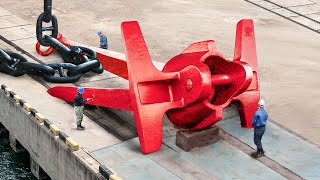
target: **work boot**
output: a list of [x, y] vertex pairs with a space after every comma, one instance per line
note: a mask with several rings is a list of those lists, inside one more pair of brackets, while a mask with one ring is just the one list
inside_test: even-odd
[[259, 151], [255, 151], [257, 152], [253, 152], [251, 155], [255, 158], [259, 157], [259, 153], [260, 155]]
[[258, 158], [259, 157], [264, 156], [264, 152], [263, 149], [257, 149], [257, 151], [251, 154], [254, 158]]
[[80, 124], [80, 127], [84, 129], [86, 128]]
[[80, 126], [82, 125], [77, 125], [77, 130], [84, 130], [84, 127]]

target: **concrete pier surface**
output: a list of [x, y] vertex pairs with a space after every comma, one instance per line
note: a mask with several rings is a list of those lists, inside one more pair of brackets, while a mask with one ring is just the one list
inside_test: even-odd
[[[157, 61], [166, 62], [171, 58], [179, 53], [190, 44], [194, 42], [210, 39], [216, 40], [216, 47], [229, 58], [233, 57], [236, 22], [244, 18], [250, 18], [254, 20], [255, 26], [262, 97], [266, 100], [267, 106], [271, 119], [276, 122], [320, 145], [320, 131], [315, 129], [320, 129], [320, 114], [317, 108], [320, 106], [319, 82], [316, 77], [320, 76], [318, 59], [320, 46], [320, 34], [289, 20], [293, 20], [312, 29], [320, 30], [320, 0], [295, 0], [291, 1], [273, 0], [217, 0], [213, 2], [209, 0], [169, 0], [151, 1], [145, 0], [133, 1], [129, 0], [117, 1], [112, 0], [108, 1], [102, 0], [89, 1], [83, 0], [72, 1], [56, 0], [53, 3], [53, 12], [58, 17], [59, 30], [64, 36], [82, 43], [94, 46], [99, 46], [99, 40], [96, 31], [100, 30], [105, 31], [109, 42], [109, 49], [118, 52], [124, 52], [120, 28], [121, 22], [135, 20], [139, 22], [152, 58]], [[29, 38], [29, 35], [16, 34], [17, 30], [29, 27], [34, 31], [34, 25], [38, 16], [43, 10], [43, 2], [31, 0], [20, 1], [16, 0], [0, 1], [0, 6], [12, 13], [10, 21], [20, 22], [17, 16], [22, 18], [25, 22], [24, 26], [14, 27], [14, 31], [7, 32], [2, 28], [0, 34], [14, 33], [17, 39]], [[23, 39], [15, 42], [24, 43]], [[33, 37], [32, 46], [32, 50], [35, 39]]]
[[[259, 160], [251, 159], [249, 151], [253, 151], [255, 147], [252, 142], [252, 130], [240, 128], [238, 116], [232, 107], [226, 109], [224, 119], [217, 125], [225, 132], [218, 143], [188, 152], [183, 151], [175, 145], [175, 131], [170, 123], [165, 122], [163, 143], [160, 151], [147, 155], [141, 154], [137, 138], [122, 141], [91, 120], [86, 116], [83, 123], [86, 127], [86, 131], [76, 131], [75, 126], [75, 116], [72, 108], [69, 104], [48, 95], [45, 87], [27, 75], [18, 78], [0, 74], [0, 84], [6, 85], [81, 145], [80, 149], [83, 155], [93, 158], [96, 163], [92, 168], [98, 173], [97, 165], [107, 165], [124, 179], [267, 179], [320, 179], [320, 164], [315, 160], [320, 158], [320, 131], [320, 115], [316, 108], [320, 106], [319, 81], [315, 78], [320, 75], [317, 61], [320, 45], [320, 38], [318, 33], [264, 9], [242, 0], [228, 1], [188, 1], [181, 0], [159, 1], [92, 1], [70, 1], [54, 0], [52, 9], [58, 18], [60, 32], [70, 39], [89, 45], [98, 46], [97, 30], [104, 30], [109, 38], [110, 50], [123, 52], [120, 25], [122, 21], [135, 20], [139, 21], [153, 60], [165, 62], [182, 51], [189, 43], [210, 39], [216, 40], [217, 48], [229, 58], [232, 58], [236, 23], [243, 18], [254, 18], [256, 35], [262, 96], [267, 102], [267, 108], [274, 123], [270, 122], [263, 142], [267, 152], [265, 157]], [[34, 48], [36, 42], [35, 33], [35, 23], [37, 17], [43, 9], [42, 2], [11, 0], [13, 1], [0, 1], [0, 48], [16, 51], [17, 47], [29, 52], [28, 61], [35, 62], [30, 55], [45, 63], [62, 62], [57, 53], [45, 58], [37, 55]], [[114, 87], [127, 87], [127, 81], [105, 72], [101, 75], [85, 74], [78, 83], [83, 86]], [[320, 9], [317, 1], [305, 1], [275, 2], [318, 20]], [[285, 13], [284, 8], [273, 7], [261, 1], [252, 1], [269, 8], [288, 18], [295, 19], [301, 23], [308, 23], [300, 17]], [[0, 122], [8, 126], [12, 114], [6, 113], [1, 115]], [[1, 111], [6, 111], [10, 101], [1, 94]], [[131, 113], [118, 111], [118, 116], [133, 122]], [[279, 124], [303, 138], [290, 133], [275, 124]], [[317, 24], [307, 24], [310, 28], [318, 29]], [[105, 121], [114, 121], [113, 117], [107, 117]], [[47, 83], [48, 87], [56, 84]], [[13, 128], [7, 128], [15, 133]]]

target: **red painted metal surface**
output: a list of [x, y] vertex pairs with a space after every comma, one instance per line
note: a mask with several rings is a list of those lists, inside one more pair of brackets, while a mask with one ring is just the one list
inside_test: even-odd
[[252, 80], [249, 87], [244, 91], [240, 94], [233, 98], [233, 103], [238, 109], [241, 121], [241, 126], [247, 128], [252, 128], [252, 118], [256, 109], [259, 109], [257, 104], [260, 98], [260, 89], [258, 71], [258, 66], [256, 50], [255, 32], [252, 20], [242, 20], [237, 24], [236, 41], [235, 46], [234, 61], [242, 62], [246, 62], [252, 69]]
[[40, 47], [41, 47], [40, 43], [38, 41], [36, 45], [36, 50], [39, 55], [44, 56], [49, 56], [54, 50], [54, 48], [50, 47], [45, 51], [41, 51]]
[[[85, 92], [84, 91], [83, 98], [85, 99], [89, 98], [93, 98], [94, 100], [86, 102], [86, 104], [114, 108], [126, 110], [130, 110], [132, 109], [130, 104], [129, 91], [128, 89], [118, 89], [98, 88], [84, 88]], [[63, 86], [56, 86], [50, 89], [49, 88], [48, 93], [57, 98], [70, 102], [74, 102], [74, 98], [77, 93], [77, 87]]]
[[[94, 93], [96, 100], [88, 103], [91, 104], [133, 111], [142, 152], [149, 153], [156, 151], [161, 147], [162, 139], [162, 117], [166, 113], [171, 122], [177, 127], [192, 129], [206, 129], [222, 119], [222, 110], [231, 103], [237, 106], [241, 119], [241, 123], [242, 127], [250, 128], [253, 114], [257, 109], [257, 105], [260, 96], [259, 87], [258, 72], [253, 24], [252, 20], [243, 20], [238, 23], [237, 28], [235, 52], [234, 60], [228, 60], [220, 53], [215, 48], [215, 42], [212, 40], [200, 42], [192, 44], [180, 54], [174, 57], [167, 62], [161, 72], [155, 68], [152, 62], [139, 26], [137, 22], [124, 22], [121, 27], [125, 46], [125, 52], [126, 56], [114, 57], [111, 51], [94, 48], [97, 52], [99, 61], [103, 63], [105, 69], [129, 80], [129, 89], [86, 88], [85, 97], [90, 97]], [[54, 96], [72, 102], [76, 91], [76, 87], [56, 87], [47, 91]], [[60, 41], [67, 45], [82, 45], [70, 41], [62, 37]]]

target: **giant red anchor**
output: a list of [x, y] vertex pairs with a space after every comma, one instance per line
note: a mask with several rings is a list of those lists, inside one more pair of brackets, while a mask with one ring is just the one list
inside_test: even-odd
[[[129, 82], [129, 89], [93, 88], [85, 88], [84, 98], [95, 95], [95, 100], [87, 103], [90, 104], [133, 111], [142, 153], [150, 153], [160, 149], [162, 142], [162, 119], [165, 112], [170, 120], [176, 127], [194, 129], [206, 129], [222, 119], [222, 110], [232, 102], [237, 108], [240, 115], [242, 127], [251, 128], [251, 120], [255, 111], [257, 110], [257, 103], [260, 97], [258, 75], [254, 29], [252, 20], [243, 20], [238, 23], [237, 28], [234, 60], [228, 60], [220, 53], [215, 48], [215, 42], [211, 40], [191, 44], [187, 49], [167, 62], [161, 72], [153, 65], [139, 26], [137, 22], [124, 22], [121, 27], [125, 46], [126, 62], [127, 66], [123, 66], [123, 60], [119, 61], [111, 60], [118, 63], [112, 64], [108, 63], [108, 51], [97, 50], [98, 58], [105, 67], [105, 69], [125, 78], [127, 77]], [[51, 95], [67, 101], [72, 102], [77, 90], [76, 87], [70, 87], [58, 86], [47, 90]], [[118, 70], [112, 67], [121, 64], [123, 68]], [[70, 45], [67, 40], [61, 40], [66, 44]], [[127, 74], [124, 73], [124, 68], [127, 68]]]

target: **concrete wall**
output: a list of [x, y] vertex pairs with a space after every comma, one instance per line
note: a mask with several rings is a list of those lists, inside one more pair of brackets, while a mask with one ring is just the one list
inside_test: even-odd
[[6, 96], [4, 92], [0, 90], [0, 121], [5, 127], [21, 144], [30, 154], [30, 156], [35, 162], [39, 164], [44, 171], [53, 179], [61, 180], [65, 179], [80, 180], [89, 180], [102, 179], [97, 172], [98, 170], [88, 166], [86, 163], [81, 161], [77, 151], [73, 152], [58, 138], [55, 138], [49, 130], [32, 116], [28, 114], [26, 110], [17, 105], [13, 99]]

